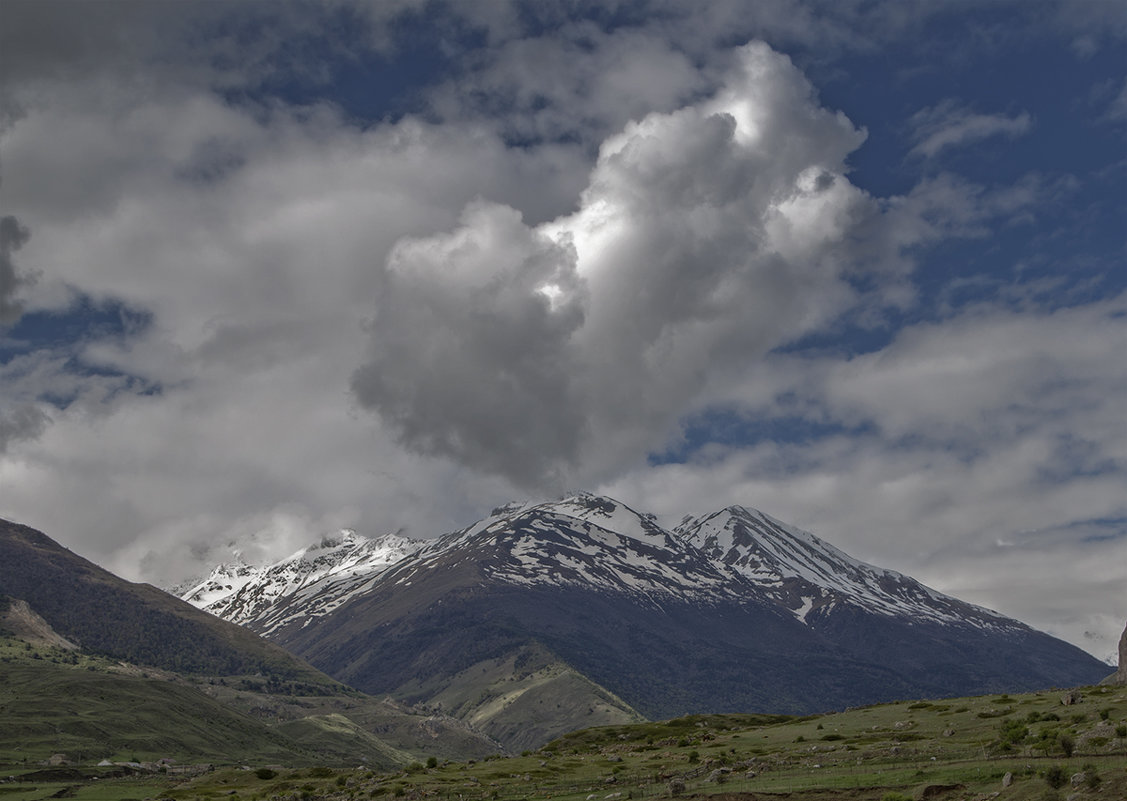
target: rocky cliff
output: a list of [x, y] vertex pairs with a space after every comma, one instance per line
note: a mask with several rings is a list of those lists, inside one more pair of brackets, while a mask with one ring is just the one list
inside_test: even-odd
[[1119, 664], [1117, 672], [1113, 674], [1106, 679], [1101, 683], [1112, 684], [1127, 685], [1127, 627], [1126, 625], [1124, 631], [1121, 636], [1118, 649], [1119, 657]]

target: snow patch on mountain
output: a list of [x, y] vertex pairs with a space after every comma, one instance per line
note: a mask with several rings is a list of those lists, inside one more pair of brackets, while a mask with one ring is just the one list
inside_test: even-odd
[[695, 549], [686, 547], [656, 523], [652, 516], [641, 514], [614, 500], [583, 493], [547, 503], [511, 505], [496, 510], [490, 517], [421, 549], [409, 563], [398, 566], [388, 578], [404, 586], [431, 571], [460, 564], [459, 560], [476, 553], [475, 564], [491, 580], [519, 586], [571, 586], [627, 594], [646, 604], [654, 604], [657, 598], [674, 596], [696, 601], [737, 595], [728, 575]]
[[698, 518], [686, 518], [675, 530], [676, 534], [775, 598], [803, 622], [810, 623], [811, 612], [826, 616], [844, 603], [887, 616], [902, 616], [944, 623], [967, 623], [980, 627], [1009, 627], [1013, 622], [998, 613], [951, 598], [893, 570], [880, 568], [855, 559], [812, 534], [751, 508], [735, 506]]
[[351, 530], [343, 530], [332, 536], [328, 536], [271, 565], [260, 567], [243, 565], [218, 567], [206, 581], [182, 597], [195, 605], [220, 617], [239, 624], [257, 623], [256, 628], [273, 628], [289, 619], [295, 610], [300, 609], [300, 614], [314, 617], [328, 613], [367, 588], [378, 574], [418, 550], [426, 543], [397, 535], [367, 538]]
[[206, 578], [196, 580], [172, 589], [172, 593], [201, 608], [205, 608], [219, 602], [240, 590], [248, 584], [258, 580], [266, 568], [252, 566], [242, 562], [234, 562], [217, 565]]
[[543, 505], [557, 514], [593, 523], [602, 529], [656, 548], [676, 548], [676, 544], [669, 532], [659, 526], [653, 516], [640, 513], [623, 504], [608, 498], [586, 493], [580, 493], [570, 497]]

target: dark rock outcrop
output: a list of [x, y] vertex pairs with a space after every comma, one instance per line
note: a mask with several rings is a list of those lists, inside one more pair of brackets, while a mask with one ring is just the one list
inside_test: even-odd
[[1119, 660], [1118, 670], [1101, 683], [1110, 684], [1127, 685], [1127, 628], [1126, 626], [1120, 639], [1118, 648]]

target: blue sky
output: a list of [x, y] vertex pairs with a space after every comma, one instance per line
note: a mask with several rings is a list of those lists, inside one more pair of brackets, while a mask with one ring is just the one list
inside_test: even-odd
[[42, 3], [13, 1], [0, 11], [0, 515], [34, 525], [129, 578], [172, 584], [239, 549], [250, 558], [275, 558], [336, 527], [432, 536], [469, 523], [500, 502], [582, 488], [606, 492], [670, 521], [737, 502], [814, 531], [859, 558], [909, 573], [937, 588], [1020, 618], [1107, 658], [1127, 617], [1127, 387], [1124, 225], [1127, 209], [1127, 16], [1116, 2], [627, 2]]

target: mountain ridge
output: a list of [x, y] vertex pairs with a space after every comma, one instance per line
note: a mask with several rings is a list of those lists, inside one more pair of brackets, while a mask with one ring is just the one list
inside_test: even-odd
[[[811, 533], [785, 523], [758, 510], [741, 506], [729, 506], [719, 512], [683, 520], [674, 531], [774, 596], [805, 623], [811, 614], [815, 620], [832, 612], [837, 604], [852, 604], [880, 614], [911, 614], [943, 621], [976, 621], [985, 626], [1029, 628], [1025, 624], [1012, 620], [993, 610], [962, 601], [932, 588], [900, 572], [875, 566], [856, 559]], [[797, 608], [792, 606], [796, 595], [803, 601]]]
[[[424, 545], [423, 541], [390, 534], [368, 539], [345, 528], [336, 537], [324, 536], [316, 543], [301, 549], [270, 565], [253, 566], [241, 561], [217, 565], [207, 577], [179, 593], [170, 591], [190, 603], [233, 623], [245, 624], [267, 609], [274, 609], [305, 598], [313, 605], [302, 614], [325, 614], [343, 602], [367, 580]], [[264, 621], [259, 624], [260, 634], [269, 631], [270, 625]], [[249, 586], [252, 591], [242, 592]]]
[[[210, 577], [180, 596], [215, 615], [268, 632], [288, 624], [275, 614], [263, 619], [263, 610], [276, 605], [282, 596], [299, 596], [281, 603], [296, 614], [320, 616], [366, 588], [359, 586], [385, 572], [384, 581], [408, 582], [425, 564], [443, 553], [481, 545], [520, 519], [509, 565], [493, 564], [491, 577], [518, 584], [562, 582], [629, 591], [669, 593], [678, 585], [699, 600], [740, 594], [731, 586], [733, 574], [781, 602], [799, 590], [813, 591], [822, 597], [805, 596], [809, 606], [791, 609], [801, 621], [837, 603], [852, 603], [882, 614], [926, 613], [941, 621], [978, 620], [982, 625], [1030, 627], [989, 609], [956, 599], [901, 573], [857, 560], [819, 537], [750, 507], [735, 505], [705, 515], [687, 516], [671, 530], [660, 527], [654, 516], [593, 493], [581, 492], [543, 503], [509, 503], [463, 529], [428, 540], [385, 535], [369, 539], [345, 529], [345, 542], [382, 553], [370, 567], [349, 554], [348, 570], [329, 568], [302, 582], [292, 582], [277, 593], [275, 573], [318, 546], [303, 549], [271, 565], [257, 567], [241, 564], [233, 582], [228, 565], [217, 566]], [[558, 518], [580, 520], [589, 536], [597, 529], [610, 563], [581, 570], [575, 561], [540, 561], [535, 547], [541, 537], [553, 538], [566, 551], [570, 544], [559, 537]], [[782, 559], [780, 544], [783, 539], [801, 545], [816, 559], [803, 558]], [[335, 604], [300, 608], [300, 598], [328, 591]], [[208, 598], [205, 588], [228, 578], [227, 591]], [[653, 556], [664, 549], [680, 561], [658, 563]], [[579, 556], [584, 543], [572, 542], [569, 549]], [[765, 559], [764, 544], [772, 545], [776, 550]], [[392, 558], [390, 543], [398, 545], [398, 559]], [[713, 521], [727, 515], [727, 525], [717, 526]], [[257, 587], [258, 583], [270, 583], [271, 591]], [[758, 551], [745, 548], [754, 541]], [[717, 536], [727, 532], [726, 542]], [[734, 523], [736, 530], [724, 532]]]

